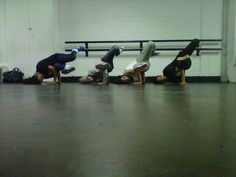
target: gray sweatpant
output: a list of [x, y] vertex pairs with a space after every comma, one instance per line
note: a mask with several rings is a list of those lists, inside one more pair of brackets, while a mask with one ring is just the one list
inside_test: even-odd
[[150, 63], [149, 61], [150, 57], [154, 54], [156, 47], [154, 42], [153, 41], [149, 41], [144, 47], [144, 48], [136, 59], [137, 60], [132, 61], [126, 68], [126, 70], [133, 69], [140, 66], [145, 65], [143, 64], [147, 65], [147, 66], [144, 71], [146, 72], [150, 67]]

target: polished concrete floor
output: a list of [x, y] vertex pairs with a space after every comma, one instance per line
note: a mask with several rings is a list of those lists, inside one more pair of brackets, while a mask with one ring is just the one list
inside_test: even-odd
[[103, 86], [95, 85], [80, 85], [76, 83], [64, 83], [60, 88], [50, 85], [36, 86], [32, 85], [0, 84], [0, 177], [236, 177], [236, 84], [189, 84], [184, 88], [171, 85], [158, 85], [148, 84], [143, 87], [136, 86], [116, 85]]

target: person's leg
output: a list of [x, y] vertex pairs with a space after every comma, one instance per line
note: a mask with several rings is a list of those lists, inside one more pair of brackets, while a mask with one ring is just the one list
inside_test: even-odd
[[84, 47], [80, 47], [76, 49], [73, 49], [71, 53], [69, 54], [65, 54], [59, 53], [55, 54], [56, 60], [58, 63], [64, 63], [64, 64], [68, 62], [71, 62], [75, 60], [78, 52], [83, 51], [84, 51]]
[[76, 68], [70, 65], [66, 64], [64, 68], [64, 69], [61, 70], [61, 73], [64, 74], [69, 74], [69, 73], [74, 71]]
[[191, 56], [194, 51], [198, 46], [199, 48], [199, 43], [201, 42], [197, 39], [193, 39], [190, 43], [189, 45], [188, 43], [188, 47], [187, 45], [183, 51], [181, 51], [183, 56], [186, 55], [187, 55]]
[[142, 51], [136, 59], [137, 63], [144, 62], [150, 61], [149, 60], [149, 58], [155, 53], [155, 49], [156, 47], [154, 42], [151, 41], [149, 42], [145, 45], [143, 50]]
[[148, 60], [147, 62], [143, 62], [135, 64], [133, 67], [133, 71], [137, 73], [138, 72], [146, 72], [150, 67], [150, 63]]
[[75, 60], [78, 52], [80, 51], [84, 51], [84, 47], [78, 47], [80, 48], [73, 49], [71, 53], [70, 54], [66, 54], [58, 53], [54, 54], [55, 59], [57, 63], [56, 62], [55, 66], [57, 69], [58, 70], [62, 71], [62, 74], [67, 74], [75, 70], [75, 67], [68, 65], [65, 64], [68, 62], [70, 62]]
[[108, 62], [109, 63], [113, 61], [114, 56], [116, 56], [120, 55], [120, 54], [122, 50], [121, 48], [117, 46], [113, 46], [102, 58], [103, 63], [104, 62]]
[[53, 66], [59, 71], [60, 71], [64, 69], [66, 65], [64, 64], [66, 63], [57, 63]]
[[111, 72], [113, 69], [114, 68], [113, 61], [114, 56], [116, 56], [120, 55], [121, 51], [122, 53], [122, 48], [121, 48], [117, 46], [113, 46], [106, 54], [104, 57], [102, 57], [101, 61], [108, 63], [109, 65], [106, 66], [109, 68], [106, 68], [108, 72]]
[[106, 62], [99, 62], [99, 63], [95, 65], [95, 68], [103, 71], [106, 70], [109, 72], [113, 70], [113, 66]]
[[72, 66], [64, 63], [57, 63], [53, 66], [59, 71], [61, 71], [62, 74], [67, 74], [75, 70], [75, 67]]

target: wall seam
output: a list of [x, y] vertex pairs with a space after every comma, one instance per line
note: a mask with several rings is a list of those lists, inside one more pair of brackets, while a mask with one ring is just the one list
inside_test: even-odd
[[224, 82], [228, 82], [228, 73], [227, 54], [227, 42], [228, 34], [227, 36], [228, 26], [228, 8], [228, 0], [223, 0], [223, 6], [222, 23], [222, 49], [221, 66], [221, 81]]

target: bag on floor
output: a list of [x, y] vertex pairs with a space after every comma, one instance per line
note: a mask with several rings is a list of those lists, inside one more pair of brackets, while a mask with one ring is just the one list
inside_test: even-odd
[[22, 82], [24, 74], [19, 68], [14, 68], [13, 70], [9, 71], [3, 73], [3, 82], [8, 83], [18, 83]]

